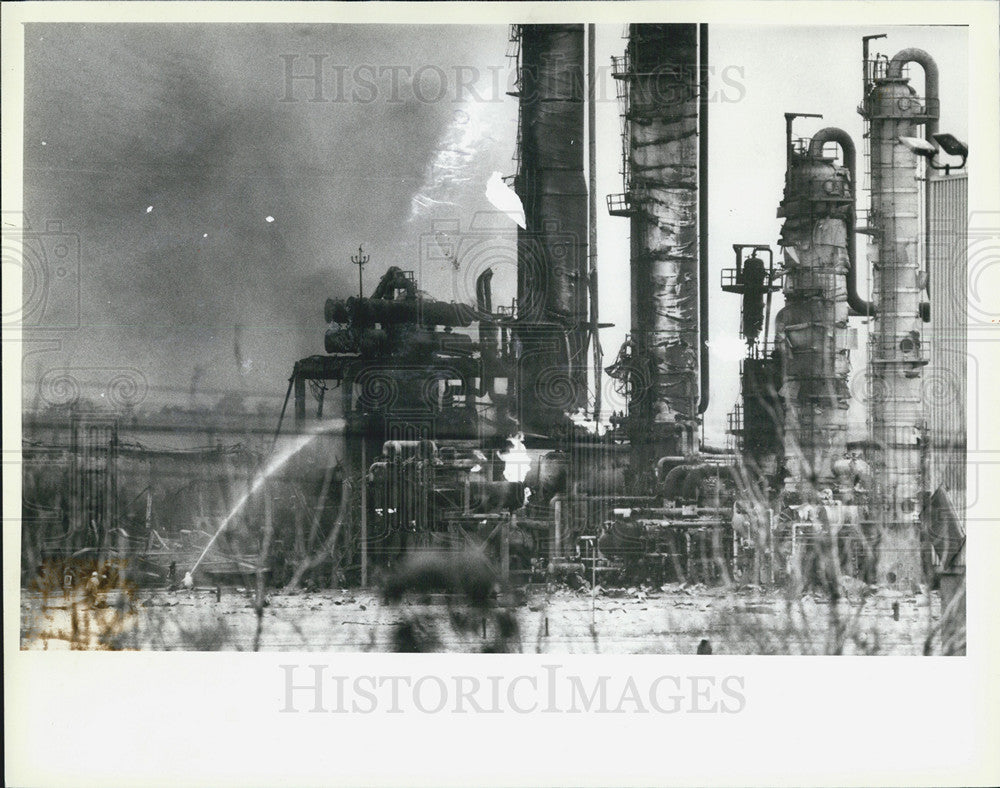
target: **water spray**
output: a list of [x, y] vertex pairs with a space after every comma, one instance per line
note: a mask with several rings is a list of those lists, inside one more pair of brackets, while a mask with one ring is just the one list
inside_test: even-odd
[[214, 535], [212, 536], [191, 568], [184, 576], [182, 583], [185, 588], [191, 589], [194, 583], [193, 576], [210, 549], [234, 517], [243, 507], [250, 498], [272, 474], [278, 470], [317, 436], [331, 429], [331, 425], [324, 425], [305, 434], [299, 435], [293, 443], [272, 459], [250, 487], [241, 497], [223, 519]]

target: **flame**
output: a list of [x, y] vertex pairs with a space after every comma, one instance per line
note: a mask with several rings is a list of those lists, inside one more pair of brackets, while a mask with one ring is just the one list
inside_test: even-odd
[[508, 451], [498, 455], [505, 464], [503, 473], [506, 480], [513, 482], [523, 482], [527, 476], [531, 462], [531, 458], [526, 449], [523, 439], [523, 433], [519, 433], [509, 439], [512, 446]]
[[605, 421], [597, 421], [592, 418], [585, 409], [581, 408], [569, 415], [570, 420], [576, 425], [584, 429], [590, 433], [600, 436], [605, 434], [609, 428], [609, 423]]

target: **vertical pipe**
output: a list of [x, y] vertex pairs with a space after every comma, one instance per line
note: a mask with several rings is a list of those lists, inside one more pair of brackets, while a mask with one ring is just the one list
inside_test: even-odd
[[552, 499], [554, 513], [553, 520], [553, 538], [550, 550], [550, 557], [553, 561], [560, 556], [561, 550], [563, 500], [561, 495], [557, 495]]
[[[905, 65], [914, 61], [923, 67], [925, 78], [925, 103], [927, 114], [924, 131], [925, 140], [936, 146], [936, 142], [932, 137], [938, 132], [939, 110], [939, 73], [935, 60], [925, 51], [918, 48], [909, 48], [900, 51], [892, 59], [887, 68], [887, 77], [894, 78], [901, 77]], [[926, 286], [929, 293], [931, 272], [927, 251], [930, 245], [930, 226], [926, 219], [930, 214], [930, 189], [925, 187], [924, 214], [925, 218], [924, 241], [924, 251]], [[924, 167], [929, 181], [929, 167]]]
[[298, 432], [302, 432], [305, 422], [306, 412], [305, 379], [296, 369], [294, 383], [294, 405], [295, 427]]
[[511, 514], [509, 519], [505, 519], [501, 524], [501, 578], [505, 584], [509, 582], [510, 572], [510, 530], [516, 523], [516, 514]]
[[708, 257], [708, 214], [709, 210], [708, 131], [708, 98], [709, 94], [708, 25], [703, 23], [699, 27], [699, 163], [698, 167], [699, 219], [699, 339], [700, 361], [699, 369], [700, 385], [699, 414], [704, 414], [708, 407], [710, 394], [709, 379], [709, 357], [708, 340], [709, 336]]
[[[270, 548], [274, 532], [272, 491], [266, 481], [261, 487], [264, 515], [264, 529], [260, 554], [257, 561], [256, 570], [256, 607], [258, 617], [262, 616], [265, 599], [266, 583], [265, 575], [270, 558]], [[255, 640], [254, 651], [258, 650], [260, 634], [259, 624]]]
[[699, 71], [698, 134], [698, 258], [699, 294], [698, 309], [699, 373], [700, 387], [698, 405], [698, 413], [703, 415], [708, 408], [708, 401], [711, 391], [709, 387], [708, 324], [708, 24], [698, 25], [698, 67]]
[[293, 371], [292, 375], [289, 379], [289, 383], [279, 417], [272, 443], [272, 447], [277, 442], [280, 432], [289, 399], [292, 393], [294, 382], [296, 378], [296, 372]]
[[590, 327], [593, 349], [594, 401], [593, 416], [595, 423], [600, 421], [602, 406], [602, 369], [603, 365], [599, 331], [598, 277], [597, 258], [597, 185], [596, 126], [596, 57], [595, 24], [587, 24], [588, 46], [587, 50], [588, 62], [587, 76], [588, 84], [588, 120], [589, 214], [588, 218], [589, 226], [588, 243], [589, 265]]
[[592, 565], [591, 599], [592, 619], [591, 627], [593, 632], [594, 627], [596, 627], [596, 595], [597, 591], [596, 576], [596, 563], [597, 541], [596, 537], [587, 540], [590, 545]]
[[[848, 267], [846, 282], [848, 306], [853, 312], [861, 316], [874, 316], [876, 309], [874, 304], [862, 299], [858, 291], [857, 278], [858, 267], [856, 249], [856, 204], [852, 204], [850, 214], [847, 218], [847, 239]], [[825, 143], [836, 142], [841, 148], [844, 165], [848, 171], [852, 188], [856, 197], [857, 189], [857, 181], [856, 148], [850, 136], [841, 129], [829, 127], [821, 130], [814, 135], [810, 144], [810, 156], [822, 157]]]
[[367, 588], [368, 572], [368, 564], [367, 501], [367, 435], [362, 435], [360, 440], [361, 446], [361, 456], [360, 505], [361, 509], [360, 522], [361, 557], [361, 588]]
[[[110, 483], [110, 518], [109, 527], [114, 527], [117, 531], [118, 525], [118, 463], [117, 465], [119, 440], [118, 437], [118, 422], [116, 417], [112, 424], [112, 433], [109, 460], [111, 464]], [[124, 549], [120, 555], [121, 559], [125, 558]], [[127, 544], [123, 536], [122, 542], [123, 546]], [[119, 532], [124, 535], [124, 529]]]

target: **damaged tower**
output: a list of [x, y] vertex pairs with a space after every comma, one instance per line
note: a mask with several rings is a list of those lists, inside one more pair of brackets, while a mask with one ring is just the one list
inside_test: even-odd
[[[854, 236], [854, 190], [855, 148], [848, 134], [837, 128], [823, 128], [807, 143], [793, 144], [790, 127], [795, 115], [786, 113], [787, 168], [785, 194], [777, 215], [784, 220], [779, 243], [784, 248], [784, 306], [776, 316], [776, 330], [782, 361], [781, 391], [785, 412], [784, 435], [785, 491], [803, 500], [814, 500], [821, 491], [836, 489], [834, 464], [846, 454], [848, 422], [848, 376], [850, 369], [848, 330], [847, 275], [851, 267]], [[836, 143], [843, 152], [844, 167], [825, 154], [826, 143]]]
[[517, 365], [518, 418], [524, 432], [547, 434], [570, 413], [586, 405], [588, 320], [588, 190], [584, 175], [584, 25], [519, 25], [513, 31], [519, 51], [517, 90], [519, 100], [518, 169], [513, 185], [523, 205], [526, 225], [518, 233], [518, 309], [514, 335], [520, 346]]
[[624, 102], [624, 173], [626, 193], [609, 197], [610, 213], [631, 218], [631, 332], [619, 360], [609, 373], [628, 377], [628, 433], [639, 462], [663, 456], [687, 456], [697, 451], [696, 431], [700, 415], [708, 404], [704, 338], [708, 304], [703, 292], [705, 196], [706, 192], [705, 144], [706, 118], [698, 103], [703, 91], [698, 59], [707, 60], [707, 35], [694, 24], [631, 24], [625, 58], [615, 60], [614, 76], [621, 81], [620, 95]]

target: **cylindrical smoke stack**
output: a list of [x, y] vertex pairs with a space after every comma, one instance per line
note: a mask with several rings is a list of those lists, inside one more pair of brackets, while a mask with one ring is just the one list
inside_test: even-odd
[[[873, 296], [877, 307], [870, 343], [870, 400], [872, 439], [879, 453], [874, 462], [878, 501], [877, 511], [881, 534], [879, 573], [884, 580], [912, 585], [920, 580], [919, 524], [922, 502], [921, 442], [923, 429], [922, 368], [928, 358], [922, 339], [921, 301], [925, 283], [919, 252], [920, 220], [919, 158], [901, 138], [918, 136], [918, 126], [925, 124], [928, 137], [937, 128], [937, 68], [926, 51], [907, 49], [891, 59], [884, 77], [876, 77], [867, 91], [862, 111], [870, 126], [871, 205], [870, 223], [875, 231], [868, 253], [874, 270]], [[920, 98], [903, 75], [904, 64], [913, 61], [920, 63], [925, 71], [927, 96]]]
[[632, 343], [649, 375], [645, 385], [634, 387], [629, 409], [638, 439], [656, 443], [661, 454], [682, 454], [693, 450], [699, 398], [699, 327], [698, 146], [699, 89], [697, 25], [691, 24], [631, 24], [627, 56], [628, 104], [626, 108], [628, 188], [631, 211], [631, 249]]
[[[776, 333], [780, 344], [782, 363], [782, 396], [785, 414], [784, 434], [785, 490], [812, 500], [821, 490], [837, 488], [833, 466], [846, 452], [848, 421], [848, 376], [850, 368], [847, 322], [848, 314], [846, 277], [849, 265], [848, 240], [853, 237], [854, 191], [852, 172], [855, 148], [849, 137], [839, 129], [822, 129], [808, 148], [792, 152], [786, 181], [785, 194], [777, 215], [784, 218], [780, 242], [784, 249], [784, 307], [776, 317]], [[825, 143], [836, 141], [844, 152], [845, 168], [823, 155]]]
[[517, 335], [521, 345], [518, 392], [522, 422], [529, 428], [541, 428], [560, 412], [573, 411], [585, 405], [587, 377], [586, 343], [588, 332], [587, 226], [588, 192], [584, 176], [584, 25], [522, 25], [519, 30], [520, 42], [519, 93], [520, 97], [519, 168], [514, 186], [524, 206], [526, 227], [519, 232], [518, 318], [521, 325]]

